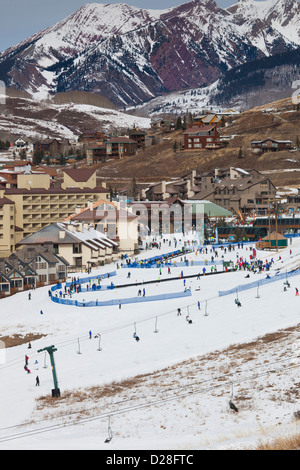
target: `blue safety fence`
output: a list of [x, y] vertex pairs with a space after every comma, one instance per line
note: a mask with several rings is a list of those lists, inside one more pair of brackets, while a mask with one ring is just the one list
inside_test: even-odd
[[185, 260], [187, 261], [182, 261], [178, 262], [174, 261], [172, 262], [164, 263], [146, 264], [142, 262], [138, 263], [132, 263], [128, 265], [124, 265], [121, 267], [127, 269], [134, 268], [155, 268], [176, 267], [196, 266], [217, 265], [221, 265], [223, 264], [223, 260], [213, 260], [215, 261], [207, 260], [198, 261], [192, 260]]
[[224, 291], [219, 291], [218, 293], [219, 297], [228, 295], [243, 291], [250, 289], [255, 288], [275, 282], [282, 280], [287, 280], [288, 278], [300, 275], [300, 269], [299, 269], [285, 273], [279, 273], [274, 275], [269, 278], [262, 278], [247, 284], [243, 285], [239, 285], [234, 288]]
[[[78, 277], [77, 279], [74, 275], [74, 277], [76, 280], [76, 284], [79, 285], [77, 284], [90, 283], [88, 282], [95, 280], [93, 281], [101, 282], [101, 280], [106, 279], [111, 277], [116, 276], [116, 271], [114, 271], [110, 273], [106, 273], [99, 275], [83, 278]], [[71, 281], [66, 283], [67, 287], [68, 287], [74, 283]]]
[[192, 251], [193, 250], [185, 249], [180, 249], [175, 251], [174, 251], [160, 255], [155, 256], [150, 258], [141, 260], [141, 261], [128, 264], [121, 266], [127, 268], [146, 267], [150, 268], [151, 267], [159, 267], [168, 266], [170, 262], [171, 261], [166, 261], [181, 255], [185, 255]]
[[192, 296], [191, 292], [188, 288], [186, 291], [174, 293], [155, 295], [154, 296], [136, 297], [120, 299], [115, 299], [104, 301], [95, 300], [87, 302], [88, 301], [81, 301], [70, 299], [66, 299], [59, 297], [51, 296], [52, 301], [59, 304], [80, 307], [101, 307], [117, 305], [121, 305], [135, 303], [147, 302], [168, 300], [173, 299]]

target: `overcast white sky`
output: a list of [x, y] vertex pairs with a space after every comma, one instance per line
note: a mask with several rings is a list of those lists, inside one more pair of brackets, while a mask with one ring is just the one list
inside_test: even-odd
[[[134, 0], [121, 2], [121, 0], [107, 1], [66, 0], [0, 0], [0, 51], [3, 51], [9, 47], [17, 44], [31, 35], [36, 33], [49, 26], [53, 25], [86, 4], [93, 3], [107, 4], [124, 3], [141, 8], [150, 9], [163, 9], [187, 3], [189, 1], [173, 0]], [[235, 0], [217, 0], [218, 4], [223, 7], [236, 3]]]

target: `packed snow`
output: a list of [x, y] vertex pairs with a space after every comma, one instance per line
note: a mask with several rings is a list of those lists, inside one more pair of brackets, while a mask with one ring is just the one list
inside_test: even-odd
[[[102, 280], [102, 286], [116, 285], [115, 289], [73, 294], [72, 299], [119, 299], [136, 296], [139, 289], [145, 288], [144, 302], [106, 307], [75, 307], [54, 303], [49, 296], [49, 287], [31, 290], [31, 301], [25, 291], [0, 301], [1, 309], [0, 321], [2, 338], [14, 335], [41, 334], [41, 338], [19, 346], [0, 349], [1, 405], [0, 449], [134, 449], [165, 449], [186, 450], [255, 448], [259, 441], [280, 435], [285, 436], [297, 430], [299, 359], [299, 296], [295, 295], [296, 288], [300, 287], [299, 276], [289, 276], [289, 272], [300, 266], [300, 240], [296, 238], [281, 252], [257, 251], [256, 256], [265, 265], [273, 259], [270, 269], [256, 272], [239, 269], [231, 273], [223, 270], [222, 261], [250, 260], [255, 245], [245, 244], [232, 250], [207, 247], [207, 253], [199, 250], [190, 237], [177, 236], [177, 250], [184, 244], [195, 250], [173, 259], [169, 274], [168, 268], [129, 268], [124, 260], [93, 269], [91, 273], [69, 273], [69, 279], [116, 272], [115, 276]], [[285, 291], [283, 279], [251, 289], [220, 297], [219, 292], [255, 281], [263, 281], [267, 275], [273, 277], [283, 272], [290, 285]], [[141, 251], [138, 261], [175, 250], [175, 235], [159, 238], [162, 247]], [[37, 352], [53, 344], [57, 350], [54, 355], [61, 398], [52, 398], [51, 391], [54, 387], [48, 352]], [[147, 296], [178, 292], [190, 288], [192, 296], [186, 298], [147, 302]], [[29, 355], [30, 374], [24, 370], [24, 356]], [[235, 414], [228, 406], [231, 399], [239, 409]], [[135, 330], [140, 338], [139, 343], [132, 337]], [[241, 308], [235, 304], [236, 296], [241, 301]], [[36, 375], [41, 382], [36, 387]], [[187, 314], [193, 323], [186, 321]], [[118, 286], [137, 283], [126, 287]]]

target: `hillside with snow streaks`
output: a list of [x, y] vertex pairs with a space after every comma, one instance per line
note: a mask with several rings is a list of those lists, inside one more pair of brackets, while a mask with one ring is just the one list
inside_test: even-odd
[[101, 127], [103, 131], [108, 133], [117, 128], [121, 132], [136, 125], [144, 129], [150, 128], [150, 118], [146, 118], [127, 114], [114, 109], [104, 108], [87, 104], [70, 103], [62, 104], [55, 104], [52, 102], [41, 102], [34, 100], [17, 97], [10, 97], [6, 100], [5, 113], [0, 115], [0, 138], [13, 141], [19, 137], [27, 138], [31, 140], [39, 139], [47, 137], [77, 141], [79, 135], [87, 128], [96, 128]]
[[55, 93], [76, 90], [93, 92], [108, 97], [117, 107], [136, 106], [163, 94], [211, 85], [224, 75], [227, 70], [256, 59], [297, 48], [300, 44], [300, 13], [298, 0], [268, 0], [261, 2], [249, 0], [241, 0], [235, 5], [227, 9], [220, 8], [213, 0], [195, 0], [179, 6], [163, 10], [147, 10], [123, 4], [87, 4], [67, 18], [0, 54], [0, 78], [10, 87], [22, 89], [39, 98]]

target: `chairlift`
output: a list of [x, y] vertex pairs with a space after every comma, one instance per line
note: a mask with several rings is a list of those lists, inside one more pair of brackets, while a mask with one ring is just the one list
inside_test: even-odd
[[230, 409], [232, 409], [234, 413], [238, 413], [238, 409], [230, 399], [229, 404]]
[[105, 440], [104, 443], [110, 443], [113, 437], [113, 435], [110, 425], [110, 415], [108, 418], [108, 436]]
[[48, 367], [47, 362], [47, 353], [45, 350], [44, 363], [43, 368], [47, 368]]
[[82, 354], [80, 348], [80, 342], [78, 337], [78, 347], [77, 354]]

